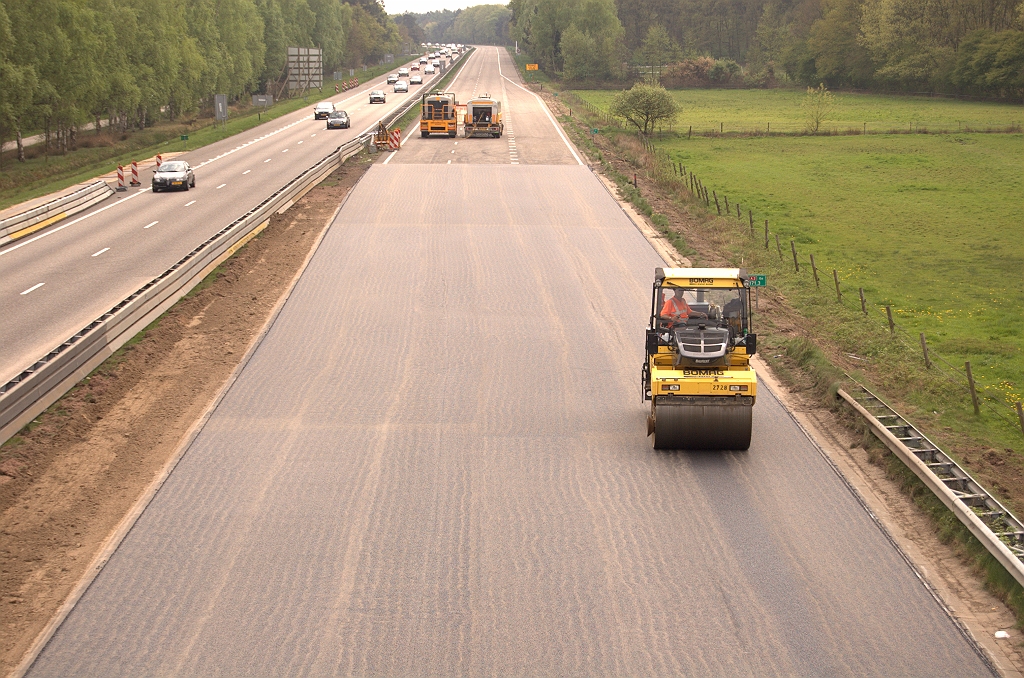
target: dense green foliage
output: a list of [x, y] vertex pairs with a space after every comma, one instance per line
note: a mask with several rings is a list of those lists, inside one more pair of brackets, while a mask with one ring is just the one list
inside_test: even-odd
[[511, 10], [505, 5], [478, 5], [460, 10], [443, 10], [420, 14], [407, 13], [395, 19], [400, 25], [416, 24], [419, 30], [410, 29], [410, 34], [419, 36], [418, 42], [503, 45], [509, 42], [509, 25], [511, 18]]
[[1024, 0], [731, 0], [648, 0], [641, 2], [602, 0], [512, 0], [511, 36], [546, 70], [557, 72], [570, 81], [658, 76], [669, 87], [733, 84], [771, 86], [781, 78], [812, 86], [879, 88], [906, 91], [943, 91], [1024, 99]]
[[615, 96], [611, 109], [611, 113], [624, 119], [636, 128], [641, 134], [650, 134], [661, 123], [672, 120], [678, 112], [678, 106], [668, 91], [664, 87], [641, 82]]
[[322, 47], [325, 71], [377, 60], [398, 45], [401, 33], [375, 0], [191, 0], [180, 4], [143, 0], [0, 0], [0, 142], [28, 130], [55, 131], [59, 150], [74, 147], [76, 130], [82, 123], [107, 118], [118, 128], [142, 127], [162, 114], [172, 119], [211, 104], [214, 93], [227, 94], [232, 100], [265, 88], [285, 76], [287, 46]]

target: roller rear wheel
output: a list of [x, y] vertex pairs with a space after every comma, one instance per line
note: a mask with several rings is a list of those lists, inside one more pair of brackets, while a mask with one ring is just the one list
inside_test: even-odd
[[676, 449], [697, 450], [747, 450], [750, 446], [752, 423], [752, 404], [738, 404], [704, 403], [697, 399], [684, 403], [656, 403], [654, 414], [654, 448], [664, 450]]

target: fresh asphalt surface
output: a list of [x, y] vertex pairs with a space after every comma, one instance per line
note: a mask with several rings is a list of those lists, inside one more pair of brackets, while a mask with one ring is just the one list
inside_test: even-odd
[[[811, 675], [990, 676], [985, 664], [837, 474], [766, 387], [754, 409], [754, 441], [748, 452], [666, 453], [651, 450], [638, 384], [655, 253], [588, 169], [577, 164], [550, 124], [529, 141], [562, 162], [532, 165], [524, 147], [519, 166], [511, 165], [505, 139], [472, 142], [506, 146], [504, 162], [417, 165], [403, 159], [456, 148], [449, 139], [412, 140], [387, 166], [377, 165], [361, 181], [336, 219], [274, 325], [164, 486], [38, 659], [31, 676], [102, 675]], [[544, 113], [528, 94], [512, 103], [517, 125]]]
[[[329, 98], [352, 116], [352, 127], [347, 130], [327, 130], [325, 120], [314, 120], [311, 112], [317, 97], [309, 97], [309, 106], [238, 135], [180, 156], [197, 168], [195, 190], [153, 193], [149, 189], [152, 172], [141, 173], [142, 185], [41, 232], [0, 248], [0, 379], [3, 384], [166, 269], [218, 231], [255, 206], [308, 167], [373, 124], [386, 113], [420, 93], [414, 86], [408, 94], [394, 94], [381, 76], [356, 89]], [[386, 105], [368, 104], [369, 89], [383, 89], [387, 95]], [[180, 144], [173, 144], [169, 150], [180, 150]]]

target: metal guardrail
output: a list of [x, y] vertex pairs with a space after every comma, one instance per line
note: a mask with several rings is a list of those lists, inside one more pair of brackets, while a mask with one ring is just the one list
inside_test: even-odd
[[[343, 145], [286, 184], [258, 205], [219, 231], [168, 269], [69, 338], [5, 384], [0, 385], [0, 444], [7, 441], [134, 336], [180, 299], [216, 267], [263, 229], [273, 213], [286, 209], [348, 158], [369, 146], [372, 135], [365, 134]], [[411, 96], [410, 101], [381, 119], [387, 127], [421, 102]], [[431, 87], [448, 74], [436, 74], [424, 87]], [[113, 192], [105, 182], [96, 182], [105, 186]]]
[[933, 442], [903, 417], [863, 386], [857, 385], [852, 394], [840, 389], [837, 393], [866, 419], [874, 434], [909, 467], [955, 515], [1020, 584], [1024, 587], [1024, 524]]
[[114, 194], [114, 190], [105, 181], [99, 180], [77, 191], [16, 215], [0, 220], [0, 245], [30, 234], [69, 216], [82, 211]]
[[139, 332], [180, 299], [216, 267], [265, 227], [273, 213], [287, 208], [344, 161], [364, 148], [368, 139], [364, 136], [344, 144], [293, 179], [258, 205], [195, 248], [172, 266], [76, 333], [8, 382], [0, 386], [0, 443], [5, 442]]

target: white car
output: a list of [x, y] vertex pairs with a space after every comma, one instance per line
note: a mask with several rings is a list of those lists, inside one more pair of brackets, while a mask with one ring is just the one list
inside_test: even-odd
[[428, 64], [428, 65], [424, 67], [424, 73], [427, 74], [434, 74], [435, 72], [435, 67], [432, 65]]
[[399, 77], [397, 73], [393, 73], [395, 74], [389, 74], [387, 77], [387, 84], [392, 84], [396, 83], [399, 79]]
[[394, 85], [394, 93], [404, 92], [408, 93], [409, 89], [409, 84], [403, 80], [398, 80]]
[[419, 75], [411, 75], [409, 82], [410, 85], [422, 85], [422, 77]]
[[403, 68], [405, 67], [398, 69], [398, 73], [399, 77], [408, 77], [410, 73], [410, 72], [409, 68]]
[[422, 56], [421, 58], [420, 56], [419, 63], [422, 64], [426, 64], [428, 63], [428, 59], [426, 56]]

